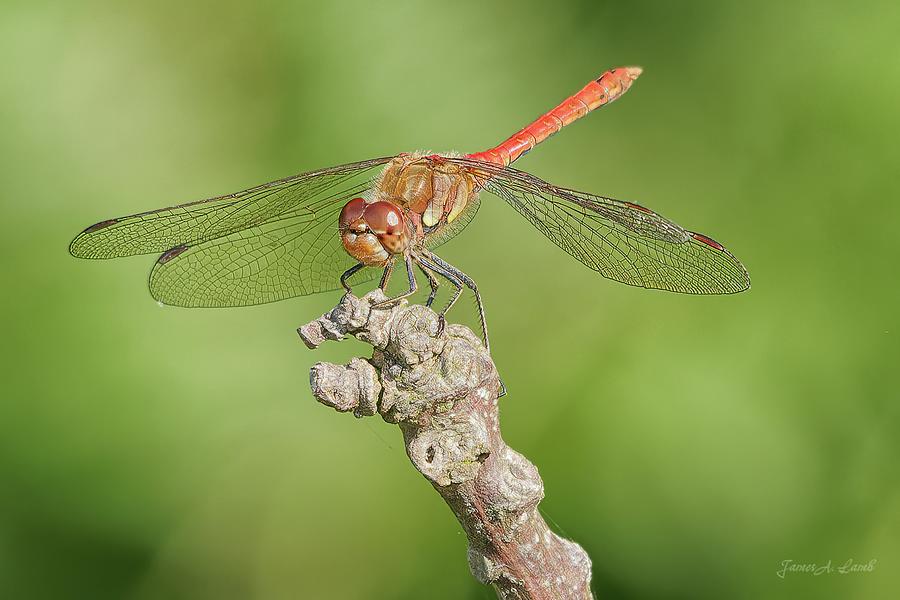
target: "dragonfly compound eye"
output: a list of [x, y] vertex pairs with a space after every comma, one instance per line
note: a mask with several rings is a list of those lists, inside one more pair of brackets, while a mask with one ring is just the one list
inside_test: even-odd
[[363, 223], [362, 219], [366, 206], [365, 199], [357, 197], [347, 202], [340, 213], [339, 222], [339, 227], [341, 231], [353, 228], [357, 223]]
[[371, 266], [381, 266], [390, 258], [390, 252], [372, 229], [368, 221], [368, 210], [373, 205], [367, 204], [363, 198], [353, 198], [343, 207], [339, 219], [339, 229], [343, 246], [348, 253], [362, 263]]
[[400, 208], [388, 201], [379, 201], [367, 205], [364, 212], [363, 219], [387, 251], [393, 254], [401, 253], [406, 249], [408, 238], [405, 220]]

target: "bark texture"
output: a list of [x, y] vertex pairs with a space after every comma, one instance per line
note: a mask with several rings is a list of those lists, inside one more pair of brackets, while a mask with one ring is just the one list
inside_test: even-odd
[[358, 417], [377, 415], [401, 428], [408, 457], [416, 469], [425, 476], [454, 512], [468, 537], [468, 562], [473, 575], [481, 582], [493, 586], [501, 599], [590, 599], [591, 562], [584, 549], [552, 532], [536, 508], [543, 497], [543, 483], [534, 464], [506, 445], [501, 436], [498, 417], [499, 378], [493, 362], [477, 336], [464, 326], [449, 324], [441, 331], [438, 316], [427, 307], [402, 302], [390, 306], [372, 307], [385, 296], [379, 289], [360, 299], [347, 294], [333, 310], [297, 330], [308, 347], [315, 348], [327, 340], [338, 340], [350, 334], [374, 347], [371, 359], [354, 358], [346, 366], [318, 363], [310, 371], [311, 390], [318, 401], [341, 412], [351, 411]]

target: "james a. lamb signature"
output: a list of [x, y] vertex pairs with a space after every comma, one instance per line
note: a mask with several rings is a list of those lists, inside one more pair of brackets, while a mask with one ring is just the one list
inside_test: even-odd
[[816, 576], [831, 574], [836, 574], [843, 575], [853, 573], [859, 573], [874, 572], [877, 561], [878, 560], [874, 558], [864, 563], [857, 562], [851, 558], [842, 563], [833, 564], [831, 558], [825, 564], [811, 563], [800, 563], [789, 559], [781, 561], [781, 568], [776, 572], [777, 576], [783, 579], [789, 574], [809, 574]]

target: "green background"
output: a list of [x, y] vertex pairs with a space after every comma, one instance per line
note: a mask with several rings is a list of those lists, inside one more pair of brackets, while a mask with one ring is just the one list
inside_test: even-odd
[[[612, 65], [640, 64], [646, 72], [622, 100], [577, 123], [516, 164], [556, 184], [640, 202], [727, 245], [748, 266], [752, 291], [732, 297], [690, 297], [630, 288], [603, 280], [556, 248], [502, 202], [487, 196], [477, 220], [441, 254], [478, 280], [486, 302], [496, 361], [511, 392], [501, 403], [504, 437], [539, 466], [547, 489], [542, 508], [557, 529], [585, 546], [594, 561], [594, 586], [601, 598], [888, 598], [900, 595], [900, 499], [898, 377], [900, 94], [900, 9], [896, 3], [443, 2], [57, 2], [5, 0], [0, 9], [0, 161], [2, 173], [2, 406], [0, 410], [0, 597], [14, 599], [491, 598], [468, 572], [461, 529], [429, 485], [408, 464], [397, 429], [373, 418], [362, 422], [317, 405], [308, 391], [307, 370], [316, 361], [344, 362], [367, 349], [354, 340], [309, 352], [293, 331], [337, 302], [337, 292], [240, 310], [160, 309], [145, 291], [151, 257], [89, 263], [69, 257], [66, 244], [85, 225], [106, 218], [219, 194], [309, 169], [416, 149], [475, 151], [493, 145]], [[878, 560], [872, 573], [776, 576], [785, 559], [805, 563]], [[471, 299], [450, 316], [473, 325]]]

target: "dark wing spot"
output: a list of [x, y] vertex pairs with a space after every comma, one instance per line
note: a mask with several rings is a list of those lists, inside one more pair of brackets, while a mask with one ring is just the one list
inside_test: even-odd
[[653, 211], [641, 205], [626, 201], [624, 204], [636, 210], [649, 214], [655, 214]]
[[167, 251], [160, 256], [158, 260], [158, 264], [163, 264], [169, 261], [185, 251], [190, 247], [186, 245], [179, 245]]
[[724, 250], [723, 246], [714, 240], [702, 234], [690, 232], [691, 236], [696, 240], [705, 244], [717, 250]]
[[85, 229], [83, 233], [91, 233], [105, 228], [118, 222], [118, 219], [111, 219], [99, 222]]

